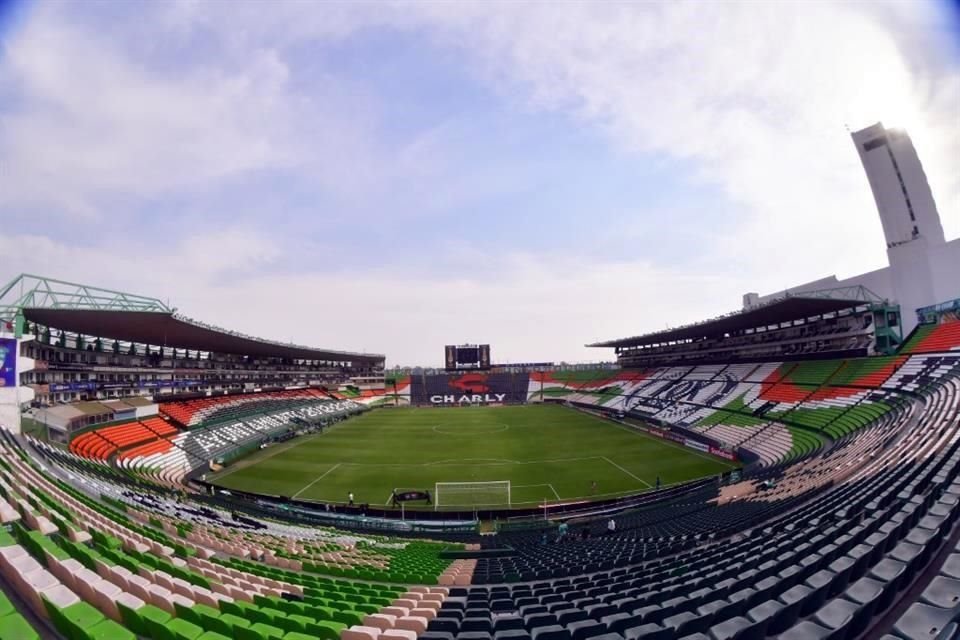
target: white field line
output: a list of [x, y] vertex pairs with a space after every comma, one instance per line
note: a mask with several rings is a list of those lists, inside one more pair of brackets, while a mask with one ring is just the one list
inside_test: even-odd
[[602, 457], [602, 459], [638, 481], [644, 484], [648, 488], [653, 488], [653, 486], [638, 476], [634, 474], [625, 468], [606, 457]]
[[565, 462], [574, 462], [598, 459], [602, 459], [602, 456], [588, 456], [586, 457], [578, 457], [522, 461], [503, 459], [484, 459], [480, 458], [450, 459], [420, 463], [370, 463], [344, 462], [343, 464], [362, 466], [376, 465], [377, 466], [398, 466], [402, 467], [419, 466], [435, 466], [459, 463], [470, 463], [469, 466], [490, 466], [513, 465], [526, 465]]
[[231, 465], [228, 469], [212, 476], [209, 481], [212, 483], [218, 482], [223, 478], [237, 471], [256, 466], [262, 462], [278, 454], [313, 440], [335, 429], [337, 429], [352, 422], [345, 420], [332, 425], [325, 427], [323, 431], [292, 439], [284, 443], [270, 447], [267, 454], [254, 460], [250, 461], [246, 457]]
[[303, 444], [323, 434], [315, 433], [304, 437], [291, 439], [288, 443], [284, 443], [270, 448], [267, 454], [255, 460], [249, 461], [242, 459], [237, 462], [221, 473], [213, 476], [211, 481], [218, 481], [234, 472], [255, 466], [282, 452], [290, 449], [297, 445]]
[[[600, 498], [610, 497], [631, 496], [638, 495], [638, 489], [629, 489], [624, 491], [604, 493], [592, 494], [584, 496], [580, 496], [564, 498], [559, 498], [562, 503], [586, 502], [594, 501]], [[513, 501], [511, 505], [535, 505], [542, 506], [542, 502], [538, 500], [536, 501]]]
[[576, 409], [571, 409], [592, 416], [600, 422], [632, 433], [637, 434], [679, 449], [688, 453], [723, 465], [729, 468], [737, 468], [737, 465], [716, 457], [711, 456], [669, 440], [665, 438], [658, 438], [638, 428], [634, 429], [616, 422], [603, 419], [587, 412]]
[[291, 499], [295, 498], [322, 479], [327, 475], [339, 467], [340, 462], [329, 469], [295, 494], [291, 498]]
[[[549, 487], [554, 494], [558, 500], [562, 500], [558, 493], [555, 489], [552, 484], [546, 483], [539, 484], [517, 485], [512, 485], [512, 489], [526, 488], [543, 487]], [[525, 503], [515, 503], [518, 504], [527, 504]]]
[[521, 461], [502, 459], [484, 459], [480, 458], [452, 459], [419, 463], [406, 463], [352, 462], [342, 461], [337, 464], [355, 466], [400, 467], [422, 467], [448, 465], [458, 463], [467, 463], [467, 466], [491, 466], [524, 465], [566, 462], [576, 462], [590, 460], [603, 459], [602, 455], [582, 457]]

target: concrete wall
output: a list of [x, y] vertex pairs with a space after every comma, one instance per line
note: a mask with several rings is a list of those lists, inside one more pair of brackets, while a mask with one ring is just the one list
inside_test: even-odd
[[960, 239], [956, 239], [934, 248], [931, 252], [930, 260], [931, 272], [932, 272], [937, 303], [960, 298]]
[[145, 405], [140, 407], [136, 407], [135, 416], [139, 419], [157, 415], [159, 412], [159, 404], [151, 404], [149, 405]]

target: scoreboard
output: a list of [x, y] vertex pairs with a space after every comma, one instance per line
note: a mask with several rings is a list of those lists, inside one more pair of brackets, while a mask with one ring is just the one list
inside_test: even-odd
[[466, 344], [462, 345], [445, 345], [445, 368], [448, 370], [485, 370], [491, 368], [490, 351], [490, 344]]

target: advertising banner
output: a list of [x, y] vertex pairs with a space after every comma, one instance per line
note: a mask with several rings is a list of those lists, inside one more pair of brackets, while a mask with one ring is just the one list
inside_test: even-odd
[[0, 387], [13, 387], [17, 385], [16, 368], [16, 363], [18, 354], [17, 345], [17, 340], [13, 338], [0, 338]]
[[91, 391], [96, 390], [96, 383], [92, 382], [75, 382], [73, 383], [50, 383], [49, 388], [50, 392], [85, 391]]
[[477, 372], [451, 375], [414, 376], [411, 380], [411, 400], [414, 404], [435, 406], [471, 404], [517, 404], [525, 402], [528, 385], [528, 373], [481, 373]]
[[736, 461], [736, 456], [732, 453], [728, 451], [714, 447], [710, 447], [708, 452], [712, 455], [728, 460], [732, 461]]
[[426, 491], [414, 490], [408, 490], [406, 491], [395, 491], [392, 496], [392, 501], [394, 506], [400, 502], [417, 501], [425, 501], [430, 504], [431, 498], [430, 493]]
[[703, 443], [687, 438], [682, 442], [686, 447], [701, 451], [706, 453], [710, 453], [710, 447]]

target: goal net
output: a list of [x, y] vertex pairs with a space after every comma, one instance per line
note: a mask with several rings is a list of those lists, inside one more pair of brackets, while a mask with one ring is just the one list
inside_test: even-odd
[[435, 484], [434, 503], [436, 508], [447, 507], [509, 507], [511, 503], [511, 481], [486, 481], [484, 482], [439, 482]]

